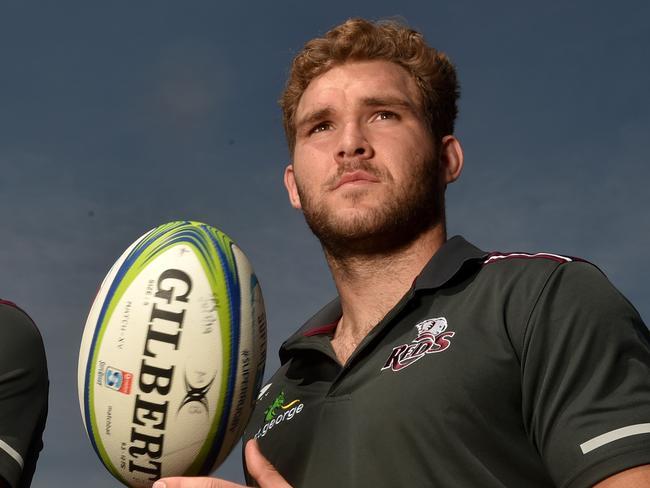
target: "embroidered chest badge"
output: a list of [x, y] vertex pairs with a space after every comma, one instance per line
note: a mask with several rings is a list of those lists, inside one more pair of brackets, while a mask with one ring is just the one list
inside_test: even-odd
[[257, 432], [254, 436], [255, 440], [265, 436], [269, 431], [282, 422], [287, 423], [303, 411], [304, 405], [299, 398], [287, 402], [284, 392], [282, 390], [279, 394], [264, 412], [264, 424]]
[[455, 334], [455, 332], [446, 330], [448, 326], [446, 318], [440, 317], [422, 321], [415, 325], [418, 333], [417, 337], [410, 343], [401, 345], [394, 347], [390, 355], [381, 370], [390, 369], [393, 371], [398, 371], [407, 367], [414, 363], [421, 358], [428, 354], [437, 353], [444, 351], [451, 345], [451, 339]]

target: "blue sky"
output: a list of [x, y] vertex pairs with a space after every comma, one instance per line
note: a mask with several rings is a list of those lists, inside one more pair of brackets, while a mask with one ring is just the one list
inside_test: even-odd
[[[431, 44], [450, 55], [459, 70], [462, 94], [457, 132], [467, 155], [464, 175], [447, 191], [449, 234], [461, 234], [486, 250], [548, 251], [583, 257], [599, 265], [649, 322], [650, 228], [650, 137], [649, 3], [643, 1], [473, 2], [463, 0], [451, 2], [243, 2], [239, 3], [147, 1], [137, 2], [4, 2], [0, 7], [0, 206], [1, 210], [0, 297], [15, 301], [28, 310], [43, 332], [52, 380], [50, 416], [34, 486], [117, 486], [98, 461], [84, 433], [76, 397], [77, 354], [85, 317], [103, 275], [128, 244], [151, 227], [175, 219], [202, 220], [227, 232], [248, 255], [260, 278], [267, 307], [270, 338], [267, 375], [276, 368], [279, 343], [335, 293], [319, 247], [298, 214], [288, 204], [281, 181], [288, 157], [277, 102], [292, 57], [305, 41], [353, 15], [375, 19], [397, 15], [422, 32]], [[218, 471], [223, 478], [242, 479], [238, 452]]]

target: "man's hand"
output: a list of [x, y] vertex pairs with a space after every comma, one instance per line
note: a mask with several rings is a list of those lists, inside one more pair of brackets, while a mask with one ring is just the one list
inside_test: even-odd
[[[251, 440], [246, 444], [245, 451], [246, 464], [250, 474], [256, 481], [260, 488], [292, 488], [263, 455], [260, 451], [256, 440]], [[161, 479], [154, 483], [153, 488], [244, 488], [243, 486], [235, 483], [224, 480], [206, 477], [171, 477]]]

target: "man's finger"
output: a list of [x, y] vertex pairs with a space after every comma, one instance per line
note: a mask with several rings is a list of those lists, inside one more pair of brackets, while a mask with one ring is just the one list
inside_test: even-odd
[[260, 488], [292, 488], [283, 477], [282, 477], [268, 460], [264, 456], [260, 450], [256, 440], [252, 439], [246, 444], [245, 449], [246, 466], [249, 473], [257, 482]]
[[167, 477], [159, 480], [155, 482], [152, 488], [245, 488], [243, 485], [219, 479], [206, 477]]

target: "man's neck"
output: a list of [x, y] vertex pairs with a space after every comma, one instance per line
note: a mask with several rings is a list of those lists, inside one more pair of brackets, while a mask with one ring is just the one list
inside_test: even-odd
[[338, 358], [343, 365], [360, 342], [398, 302], [411, 287], [414, 280], [435, 253], [444, 243], [446, 239], [445, 228], [440, 225], [421, 235], [415, 241], [393, 253], [335, 258], [325, 252], [340, 299], [342, 308], [342, 317], [332, 342]]

